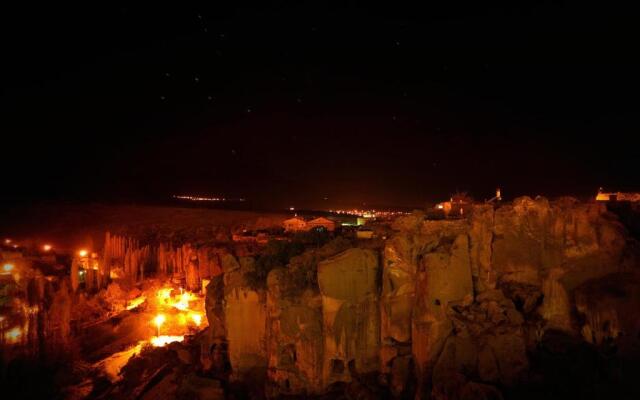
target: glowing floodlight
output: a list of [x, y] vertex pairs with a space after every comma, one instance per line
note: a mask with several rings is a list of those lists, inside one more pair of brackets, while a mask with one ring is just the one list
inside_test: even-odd
[[155, 325], [159, 328], [166, 320], [166, 317], [162, 314], [158, 314], [154, 319], [154, 321]]
[[160, 328], [164, 323], [166, 321], [166, 317], [162, 314], [157, 314], [153, 321], [156, 326], [157, 330], [157, 336], [159, 336], [159, 332]]
[[80, 257], [86, 257], [88, 255], [88, 251], [84, 249], [83, 249], [78, 252], [78, 253]]
[[53, 247], [49, 244], [44, 244], [43, 246], [43, 250], [46, 252], [50, 251], [52, 248]]
[[202, 315], [199, 313], [193, 313], [192, 312], [191, 317], [196, 326], [200, 326], [202, 322]]
[[164, 336], [158, 336], [151, 339], [151, 344], [155, 347], [163, 347], [167, 344], [169, 344], [175, 342], [181, 342], [184, 340], [184, 336], [166, 336], [162, 335]]

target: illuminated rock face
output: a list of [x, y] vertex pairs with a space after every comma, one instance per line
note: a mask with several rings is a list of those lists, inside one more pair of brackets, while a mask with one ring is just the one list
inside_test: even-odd
[[413, 237], [406, 235], [397, 235], [388, 241], [384, 249], [383, 256], [382, 288], [380, 304], [381, 322], [381, 338], [380, 371], [391, 376], [388, 382], [393, 395], [400, 396], [412, 374], [411, 368], [413, 361], [411, 355], [412, 335], [411, 330], [416, 287], [416, 258], [413, 243]]
[[233, 378], [240, 380], [249, 375], [263, 375], [267, 365], [267, 360], [265, 344], [266, 314], [266, 305], [263, 293], [250, 289], [244, 280], [243, 274], [249, 261], [242, 258], [238, 261], [232, 255], [228, 255], [223, 259], [224, 277], [224, 314], [229, 360], [231, 364]]
[[419, 382], [426, 376], [430, 375], [436, 358], [442, 349], [453, 328], [451, 321], [447, 316], [448, 306], [455, 303], [471, 303], [473, 294], [469, 253], [468, 237], [463, 233], [456, 235], [451, 244], [451, 237], [443, 237], [433, 250], [422, 257], [419, 262], [416, 286], [416, 299], [413, 311], [412, 326], [412, 348], [416, 363]]
[[266, 369], [266, 360], [264, 344], [265, 336], [265, 324], [266, 312], [265, 307], [257, 292], [243, 288], [234, 288], [225, 297], [225, 312], [227, 331], [227, 338], [229, 345], [229, 356], [234, 376], [240, 378], [249, 373], [254, 369]]
[[486, 287], [495, 287], [495, 280], [503, 285], [518, 284], [541, 288], [545, 298], [540, 311], [549, 327], [570, 331], [570, 291], [590, 279], [597, 278], [619, 271], [622, 266], [622, 256], [625, 245], [624, 231], [621, 225], [607, 213], [602, 205], [577, 203], [570, 199], [561, 200], [551, 205], [546, 199], [532, 200], [528, 198], [519, 198], [511, 205], [500, 208], [494, 212], [493, 238], [491, 245], [491, 268], [486, 276], [478, 273], [478, 280]]
[[[616, 336], [621, 300], [609, 307], [596, 306], [584, 285], [623, 270], [629, 262], [624, 260], [626, 242], [624, 228], [599, 204], [580, 204], [570, 198], [551, 203], [544, 199], [533, 200], [525, 197], [496, 209], [492, 206], [475, 206], [472, 215], [465, 220], [447, 221], [422, 221], [414, 215], [399, 219], [394, 226], [397, 232], [384, 246], [381, 304], [381, 371], [386, 377], [390, 390], [395, 396], [406, 395], [410, 361], [414, 363], [418, 397], [451, 398], [479, 388], [477, 382], [501, 384], [508, 387], [520, 383], [528, 368], [527, 347], [535, 344], [548, 329], [560, 329], [575, 335], [580, 330], [595, 341], [605, 336]], [[586, 316], [586, 324], [573, 318], [574, 292], [583, 294], [577, 308]]]
[[[251, 259], [222, 253], [219, 258], [224, 277], [210, 283], [207, 311], [213, 337], [226, 342], [233, 376], [240, 379], [251, 371], [264, 371], [268, 396], [320, 394], [335, 382], [351, 382], [370, 372], [379, 373], [392, 396], [442, 399], [457, 398], [499, 398], [497, 387], [509, 388], [522, 383], [530, 368], [528, 356], [549, 330], [563, 331], [595, 344], [621, 336], [619, 332], [631, 332], [637, 337], [638, 322], [632, 309], [640, 305], [635, 274], [621, 279], [620, 274], [638, 263], [630, 259], [624, 228], [599, 204], [579, 204], [569, 199], [551, 203], [544, 199], [523, 198], [497, 208], [485, 205], [476, 206], [465, 220], [425, 221], [418, 213], [399, 219], [394, 225], [395, 232], [379, 251], [354, 247], [317, 263], [317, 290], [296, 291], [287, 267], [271, 270], [265, 289], [250, 289], [242, 274], [254, 267]], [[595, 301], [591, 294], [597, 293], [602, 302]]]
[[301, 395], [322, 391], [323, 341], [323, 334], [321, 304], [321, 297], [313, 293], [308, 292], [300, 296], [290, 296], [291, 283], [288, 279], [286, 268], [276, 268], [270, 272], [268, 277], [267, 314], [267, 329], [268, 379], [270, 383], [267, 392], [269, 396], [286, 395]]
[[322, 298], [322, 308], [324, 335], [324, 351], [322, 381], [325, 386], [337, 381], [349, 381], [352, 373], [365, 373], [377, 370], [379, 365], [379, 334], [380, 330], [378, 302], [378, 274], [379, 268], [378, 255], [371, 250], [353, 248], [319, 263], [318, 268], [318, 282]]

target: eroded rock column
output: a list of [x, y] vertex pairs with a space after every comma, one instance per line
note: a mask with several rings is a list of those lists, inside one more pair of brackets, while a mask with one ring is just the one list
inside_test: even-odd
[[320, 263], [318, 267], [318, 281], [322, 298], [322, 307], [324, 340], [323, 381], [325, 387], [336, 381], [350, 381], [353, 373], [365, 373], [377, 370], [379, 366], [380, 322], [378, 304], [378, 279], [379, 267], [377, 254], [371, 250], [355, 248], [348, 250]]

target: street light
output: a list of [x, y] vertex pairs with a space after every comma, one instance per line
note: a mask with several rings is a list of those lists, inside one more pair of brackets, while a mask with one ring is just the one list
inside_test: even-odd
[[157, 331], [157, 335], [155, 336], [160, 336], [159, 334], [159, 330], [162, 324], [166, 321], [166, 317], [162, 314], [158, 314], [154, 319], [154, 324], [156, 325]]

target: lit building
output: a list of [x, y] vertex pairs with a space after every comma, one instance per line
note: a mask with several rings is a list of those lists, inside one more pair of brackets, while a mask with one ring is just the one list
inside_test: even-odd
[[332, 233], [335, 229], [335, 222], [324, 217], [319, 217], [312, 220], [306, 222], [306, 230], [309, 230], [319, 228], [323, 228]]
[[620, 192], [604, 192], [603, 188], [599, 188], [599, 190], [596, 196], [595, 200], [598, 201], [608, 202], [609, 201], [617, 201], [636, 202], [640, 202], [640, 193]]
[[292, 232], [303, 231], [307, 230], [307, 223], [303, 218], [296, 216], [294, 217], [283, 221], [283, 226], [286, 232]]
[[466, 214], [471, 210], [473, 204], [473, 200], [465, 193], [457, 193], [450, 198], [450, 201], [438, 203], [435, 208], [444, 212], [445, 217], [462, 217]]

